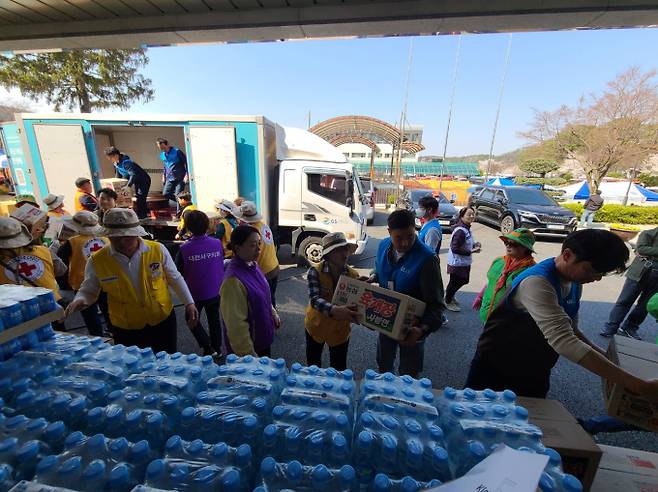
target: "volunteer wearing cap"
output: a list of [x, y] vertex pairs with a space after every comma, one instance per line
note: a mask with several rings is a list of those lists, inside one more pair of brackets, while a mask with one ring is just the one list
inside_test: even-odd
[[189, 234], [185, 222], [187, 214], [192, 211], [197, 210], [197, 207], [192, 202], [191, 192], [182, 192], [177, 195], [178, 205], [181, 210], [180, 215], [180, 221], [178, 225], [177, 232], [175, 239], [179, 240], [187, 238]]
[[96, 302], [101, 291], [107, 293], [110, 317], [114, 330], [115, 343], [145, 347], [152, 347], [154, 351], [176, 352], [177, 330], [176, 319], [172, 300], [169, 293], [169, 287], [173, 288], [179, 299], [184, 303], [189, 326], [195, 326], [198, 321], [198, 313], [189, 290], [166, 248], [160, 243], [142, 239], [148, 233], [141, 227], [136, 212], [129, 209], [114, 208], [105, 214], [103, 235], [109, 238], [110, 243], [92, 255], [86, 265], [84, 281], [74, 299], [67, 309], [67, 316]]
[[117, 177], [128, 179], [126, 187], [130, 187], [134, 185], [136, 198], [136, 212], [139, 219], [143, 219], [147, 217], [148, 210], [147, 207], [147, 199], [151, 184], [151, 179], [148, 173], [128, 156], [121, 153], [116, 147], [112, 146], [105, 149], [105, 154], [110, 162], [114, 165]]
[[32, 245], [32, 237], [26, 225], [11, 217], [0, 217], [0, 284], [17, 284], [44, 287], [52, 290], [58, 302], [61, 298], [55, 276], [55, 271], [51, 252], [43, 245]]
[[[163, 173], [162, 178], [163, 190], [163, 194], [168, 200], [173, 201], [183, 192], [188, 181], [188, 173], [186, 155], [179, 149], [170, 145], [167, 139], [161, 137], [156, 139], [156, 145], [160, 151], [160, 159], [163, 163]], [[181, 205], [177, 202], [176, 209], [177, 217], [181, 217]]]
[[96, 198], [93, 194], [93, 189], [91, 181], [89, 178], [81, 177], [76, 179], [75, 184], [77, 188], [74, 200], [75, 212], [86, 210], [92, 212], [98, 208], [98, 202]]
[[534, 252], [535, 235], [529, 230], [524, 228], [519, 228], [508, 234], [499, 236], [506, 248], [506, 255], [495, 259], [492, 263], [487, 274], [487, 282], [473, 304], [473, 308], [479, 310], [480, 319], [485, 322], [494, 308], [499, 304], [517, 276], [522, 272], [536, 263], [532, 256]]
[[347, 354], [352, 322], [359, 322], [356, 318], [358, 310], [356, 305], [335, 305], [331, 302], [340, 276], [344, 275], [354, 278], [359, 278], [358, 272], [347, 265], [347, 261], [357, 248], [356, 244], [348, 243], [342, 231], [325, 235], [322, 240], [323, 252], [323, 258], [320, 263], [312, 264], [307, 273], [309, 295], [310, 301], [307, 307], [304, 321], [306, 332], [306, 351], [307, 365], [321, 366], [322, 353], [325, 343], [329, 346], [330, 366], [338, 370], [345, 370], [347, 366]]
[[378, 282], [379, 286], [413, 297], [425, 303], [425, 311], [422, 317], [409, 331], [404, 339], [398, 341], [380, 333], [377, 346], [377, 361], [380, 372], [393, 372], [398, 348], [400, 353], [399, 373], [417, 377], [423, 371], [424, 355], [424, 342], [426, 337], [442, 325], [443, 303], [443, 285], [438, 258], [433, 250], [418, 240], [415, 229], [415, 213], [408, 210], [395, 210], [387, 219], [389, 237], [381, 241], [377, 252], [374, 281]]
[[[65, 219], [67, 226], [78, 234], [65, 241], [59, 248], [57, 254], [68, 267], [68, 281], [71, 288], [77, 292], [83, 282], [86, 264], [89, 257], [96, 252], [100, 250], [109, 243], [108, 239], [102, 236], [103, 229], [98, 223], [98, 218], [95, 213], [84, 210], [78, 212], [72, 217]], [[108, 328], [111, 328], [107, 314], [107, 296], [101, 292], [98, 303], [94, 303], [80, 312], [90, 335], [99, 336], [103, 334], [102, 325], [98, 313], [99, 304], [108, 322]]]
[[64, 209], [64, 196], [60, 195], [48, 194], [44, 199], [44, 203], [48, 209], [48, 216], [56, 218], [70, 217], [70, 213]]
[[262, 216], [258, 211], [254, 202], [244, 200], [236, 211], [236, 217], [243, 222], [257, 229], [261, 237], [262, 245], [258, 259], [258, 265], [266, 278], [270, 288], [272, 306], [276, 307], [275, 296], [280, 268], [273, 234], [269, 226], [263, 221]]
[[229, 200], [223, 199], [215, 201], [215, 208], [219, 211], [221, 218], [214, 234], [214, 238], [221, 239], [225, 254], [225, 258], [231, 258], [233, 254], [231, 250], [227, 248], [230, 240], [232, 231], [238, 226], [238, 221], [234, 215], [236, 205]]

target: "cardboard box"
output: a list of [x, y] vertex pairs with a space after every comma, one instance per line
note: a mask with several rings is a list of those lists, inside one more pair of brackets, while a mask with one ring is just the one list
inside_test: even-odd
[[604, 454], [601, 459], [600, 465], [591, 490], [598, 492], [658, 492], [658, 454], [636, 450], [602, 445], [601, 448]]
[[[630, 394], [622, 387], [603, 379], [603, 384], [606, 407], [608, 414], [626, 422], [654, 432], [658, 431], [658, 403], [652, 403], [642, 398]], [[658, 373], [658, 346], [653, 344], [615, 335], [608, 348], [608, 358], [613, 362], [628, 372], [642, 379], [654, 379]]]
[[591, 489], [594, 492], [658, 492], [658, 477], [625, 473], [611, 470], [601, 469], [597, 473]]
[[413, 323], [415, 318], [423, 315], [425, 308], [425, 303], [406, 295], [345, 276], [341, 276], [337, 285], [332, 302], [339, 305], [352, 304], [357, 304], [359, 312], [359, 321], [361, 325], [380, 332], [394, 339], [403, 339], [406, 333]]
[[585, 491], [598, 489], [591, 488], [601, 459], [602, 452], [591, 436], [581, 427], [567, 409], [558, 401], [519, 397], [518, 404], [529, 409], [529, 421], [540, 428], [543, 433], [542, 441], [546, 447], [554, 448], [562, 456], [562, 464], [564, 471], [577, 477], [582, 483]]
[[100, 182], [102, 188], [109, 188], [114, 190], [118, 194], [117, 207], [124, 208], [132, 208], [132, 201], [134, 193], [132, 188], [126, 188], [128, 180], [120, 178], [109, 178], [105, 179], [101, 179]]
[[602, 445], [600, 445], [603, 455], [599, 465], [599, 469], [604, 469], [627, 473], [652, 476], [658, 478], [658, 453], [654, 453], [633, 449]]

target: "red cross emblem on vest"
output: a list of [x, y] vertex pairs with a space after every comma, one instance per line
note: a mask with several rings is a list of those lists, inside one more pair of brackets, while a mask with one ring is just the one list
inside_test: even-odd
[[266, 240], [269, 241], [271, 240], [271, 231], [267, 230], [269, 231], [266, 231], [265, 236], [266, 236]]
[[36, 265], [27, 263], [28, 262], [20, 262], [18, 268], [18, 272], [22, 275], [29, 278], [31, 276], [33, 269], [34, 271], [37, 267]]
[[98, 243], [94, 243], [90, 248], [91, 253], [93, 253], [100, 250], [103, 246], [102, 245]]

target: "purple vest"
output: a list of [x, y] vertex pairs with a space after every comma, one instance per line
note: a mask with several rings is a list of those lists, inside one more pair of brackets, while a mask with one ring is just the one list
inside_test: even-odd
[[[251, 338], [256, 352], [265, 349], [273, 343], [275, 327], [272, 312], [271, 296], [269, 285], [264, 275], [256, 263], [250, 266], [238, 257], [233, 257], [226, 270], [226, 278], [235, 277], [243, 284], [247, 292], [247, 299], [249, 308], [248, 317]], [[226, 342], [229, 353], [233, 352], [226, 336]]]
[[183, 261], [184, 278], [195, 301], [202, 301], [219, 296], [220, 287], [224, 277], [224, 253], [222, 244], [220, 240], [205, 235], [203, 236], [193, 236], [181, 246], [180, 251]]

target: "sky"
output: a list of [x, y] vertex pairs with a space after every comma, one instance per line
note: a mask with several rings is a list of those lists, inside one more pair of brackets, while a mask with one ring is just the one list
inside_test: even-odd
[[[355, 114], [373, 116], [397, 125], [403, 107], [410, 45], [413, 45], [407, 112], [408, 123], [424, 125], [423, 143], [427, 149], [423, 154], [441, 155], [443, 151], [458, 36], [404, 37], [181, 46], [149, 49], [150, 62], [144, 71], [152, 80], [156, 98], [147, 104], [135, 103], [130, 111], [164, 113], [260, 114], [282, 125], [307, 128], [309, 110], [312, 124], [336, 116]], [[628, 29], [619, 30], [513, 33], [511, 54], [494, 148], [495, 154], [511, 151], [527, 143], [519, 135], [532, 121], [533, 109], [552, 110], [563, 104], [575, 105], [583, 94], [603, 91], [606, 83], [634, 64], [645, 70], [658, 69], [658, 29]], [[489, 152], [509, 34], [464, 34], [462, 44], [447, 156], [456, 156]]]

